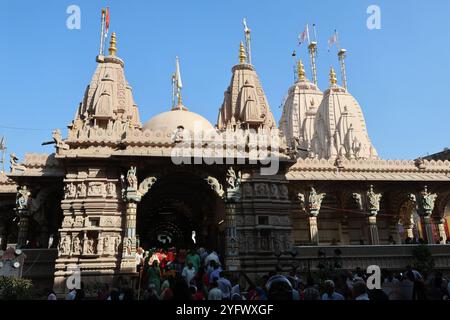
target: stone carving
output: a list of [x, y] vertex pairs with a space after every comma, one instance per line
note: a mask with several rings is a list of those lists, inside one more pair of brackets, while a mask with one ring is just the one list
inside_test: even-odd
[[367, 193], [368, 204], [368, 208], [369, 212], [378, 212], [380, 209], [380, 204], [382, 196], [382, 194], [380, 193], [375, 193], [373, 189], [373, 186], [371, 185], [369, 190]]
[[124, 244], [124, 248], [126, 255], [131, 255], [132, 241], [133, 240], [127, 237], [126, 239], [125, 237]]
[[242, 177], [242, 173], [240, 171], [236, 174], [232, 166], [228, 170], [226, 180], [228, 185], [227, 192], [227, 196], [229, 200], [239, 200], [241, 196], [240, 189]]
[[71, 245], [71, 241], [70, 236], [65, 235], [61, 240], [58, 250], [59, 256], [65, 255], [69, 255], [70, 253]]
[[149, 177], [145, 179], [144, 179], [140, 185], [138, 190], [140, 195], [143, 196], [150, 190], [155, 183], [156, 183], [157, 179], [156, 177]]
[[85, 198], [87, 195], [87, 188], [85, 183], [82, 183], [78, 185], [77, 190], [78, 188], [77, 195], [80, 198]]
[[139, 189], [138, 188], [138, 182], [137, 177], [136, 175], [137, 171], [136, 167], [133, 167], [133, 165], [127, 173], [127, 177], [128, 189], [135, 190]]
[[71, 217], [68, 216], [64, 217], [62, 225], [63, 228], [71, 228], [74, 223], [74, 219]]
[[77, 188], [76, 187], [73, 183], [70, 183], [65, 186], [65, 199], [74, 198], [76, 197]]
[[426, 216], [430, 216], [434, 210], [436, 198], [437, 198], [437, 194], [435, 193], [430, 193], [427, 186], [425, 186], [423, 191], [419, 194], [419, 203], [418, 201], [419, 207], [419, 211], [421, 215]]
[[18, 171], [22, 172], [26, 170], [26, 167], [23, 165], [18, 163], [19, 158], [14, 154], [16, 153], [11, 153], [10, 156], [10, 161], [11, 173], [15, 173]]
[[91, 182], [89, 183], [88, 192], [88, 196], [99, 197], [106, 197], [106, 187], [104, 183], [100, 182]]
[[99, 237], [97, 241], [97, 253], [98, 255], [102, 255], [104, 251], [104, 238], [100, 237]]
[[353, 199], [356, 203], [359, 209], [360, 210], [364, 210], [362, 197], [361, 194], [357, 193], [353, 193], [352, 196]]
[[56, 130], [52, 132], [52, 137], [54, 141], [53, 143], [56, 145], [57, 154], [58, 153], [60, 149], [65, 150], [69, 150], [69, 146], [64, 142], [62, 138], [61, 131], [58, 129], [56, 129]]
[[17, 209], [20, 210], [27, 210], [29, 207], [31, 199], [30, 198], [31, 194], [26, 186], [22, 186], [18, 191], [16, 197], [16, 201]]
[[317, 192], [314, 187], [310, 187], [309, 191], [305, 194], [301, 193], [298, 194], [298, 200], [299, 200], [302, 207], [306, 212], [312, 216], [316, 217], [319, 214], [321, 207], [322, 202], [326, 195], [326, 193], [317, 193]]
[[84, 254], [94, 254], [94, 243], [93, 239], [85, 239], [83, 244], [84, 246]]
[[110, 236], [106, 236], [104, 239], [103, 246], [103, 251], [104, 253], [109, 255], [114, 253], [114, 243], [111, 237]]
[[172, 141], [175, 143], [180, 143], [184, 141], [184, 130], [185, 130], [183, 126], [179, 126], [173, 133], [172, 137]]
[[228, 188], [232, 190], [236, 189], [239, 186], [240, 182], [241, 175], [239, 171], [238, 175], [239, 173], [239, 177], [237, 176], [235, 171], [234, 171], [233, 167], [230, 167], [228, 170], [226, 180], [228, 184]]
[[275, 184], [271, 184], [270, 187], [271, 193], [271, 197], [274, 198], [278, 199], [280, 195], [279, 194], [278, 186]]
[[108, 197], [115, 197], [116, 195], [116, 184], [112, 182], [108, 182], [106, 186], [106, 192]]
[[285, 184], [281, 184], [279, 188], [280, 192], [280, 198], [283, 199], [289, 199], [289, 195], [288, 188]]
[[244, 197], [247, 198], [251, 198], [253, 193], [253, 189], [251, 185], [252, 184], [247, 183], [243, 185]]
[[222, 198], [224, 194], [224, 191], [222, 186], [216, 178], [210, 176], [206, 178], [205, 179], [210, 186], [212, 190], [216, 192], [218, 196]]
[[74, 218], [76, 219], [75, 220], [73, 224], [73, 227], [80, 228], [84, 226], [84, 218], [82, 216], [78, 216]]
[[259, 197], [267, 197], [269, 196], [269, 192], [267, 184], [263, 183], [257, 183], [256, 185], [255, 183], [256, 195]]
[[76, 237], [73, 240], [73, 249], [72, 253], [76, 255], [82, 254], [81, 253], [81, 242], [78, 236], [74, 236]]
[[355, 202], [360, 210], [365, 211], [370, 215], [372, 216], [376, 216], [380, 210], [380, 206], [382, 195], [381, 193], [376, 193], [375, 194], [373, 185], [370, 185], [369, 190], [365, 194], [355, 193], [352, 194], [352, 197]]

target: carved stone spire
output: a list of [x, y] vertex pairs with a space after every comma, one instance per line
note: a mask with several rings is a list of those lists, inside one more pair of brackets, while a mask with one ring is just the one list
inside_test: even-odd
[[244, 129], [250, 128], [255, 129], [276, 129], [275, 121], [263, 89], [257, 74], [253, 66], [247, 62], [246, 51], [243, 43], [240, 42], [239, 63], [232, 68], [232, 77], [230, 85], [224, 95], [224, 100], [219, 112], [217, 126], [219, 130], [225, 130], [229, 128], [233, 129], [237, 127]]

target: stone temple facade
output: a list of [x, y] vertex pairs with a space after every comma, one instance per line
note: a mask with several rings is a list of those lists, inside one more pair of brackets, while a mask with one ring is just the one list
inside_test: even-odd
[[[330, 86], [323, 92], [308, 80], [302, 64], [298, 65], [298, 80], [289, 90], [278, 127], [255, 69], [247, 59], [245, 49], [241, 44], [238, 64], [233, 67], [230, 85], [225, 91], [216, 126], [182, 104], [181, 95], [176, 106], [143, 123], [130, 85], [125, 76], [124, 61], [117, 56], [116, 37], [113, 33], [108, 56], [97, 56], [97, 67], [64, 139], [59, 129], [53, 132], [54, 154], [27, 154], [21, 163], [11, 154], [11, 172], [0, 175], [0, 244], [3, 250], [12, 243], [24, 249], [33, 265], [51, 265], [55, 290], [63, 294], [67, 279], [77, 266], [85, 282], [108, 282], [118, 278], [135, 276], [135, 254], [137, 246], [154, 247], [164, 243], [176, 246], [186, 246], [193, 243], [220, 251], [228, 270], [245, 273], [252, 277], [272, 270], [277, 263], [286, 266], [303, 261], [317, 247], [340, 246], [347, 258], [348, 268], [373, 262], [392, 268], [403, 267], [409, 257], [406, 239], [421, 238], [433, 245], [438, 268], [449, 269], [450, 251], [445, 245], [450, 227], [450, 162], [438, 160], [381, 160], [370, 139], [361, 106], [347, 90], [339, 86], [334, 71], [330, 71]], [[35, 277], [46, 277], [43, 271]]]

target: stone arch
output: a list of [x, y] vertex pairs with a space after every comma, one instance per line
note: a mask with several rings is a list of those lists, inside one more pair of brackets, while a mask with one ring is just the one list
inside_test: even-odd
[[[217, 239], [219, 232], [218, 216], [223, 221], [225, 212], [225, 203], [219, 193], [217, 188], [213, 188], [205, 179], [212, 179], [208, 172], [189, 170], [164, 170], [155, 175], [151, 173], [140, 183], [138, 188], [141, 196], [141, 200], [137, 207], [136, 224], [136, 230], [140, 238], [140, 242], [144, 247], [158, 245], [159, 235], [164, 235], [165, 238], [173, 238], [169, 243], [178, 246], [190, 246], [193, 238], [202, 243], [216, 247], [221, 242]], [[213, 182], [224, 189], [216, 177]], [[179, 183], [182, 179], [183, 183]]]

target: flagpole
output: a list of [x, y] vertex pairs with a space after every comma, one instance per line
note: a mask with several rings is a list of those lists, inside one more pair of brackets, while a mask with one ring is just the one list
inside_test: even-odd
[[346, 70], [345, 61], [347, 50], [345, 49], [340, 49], [338, 53], [338, 58], [340, 63], [341, 73], [343, 84], [344, 89], [347, 90], [348, 88]]
[[247, 62], [248, 64], [252, 64], [251, 55], [251, 30], [248, 28], [245, 17], [243, 20], [244, 28], [244, 32], [246, 43], [247, 58]]
[[172, 109], [175, 109], [175, 74], [172, 74]]
[[296, 55], [296, 51], [294, 50], [292, 54], [294, 65], [293, 63], [294, 79], [294, 83], [298, 82], [297, 81], [297, 66]]
[[312, 78], [313, 82], [316, 86], [318, 85], [317, 74], [316, 62], [317, 46], [317, 42], [314, 41], [310, 43], [308, 47], [309, 51], [311, 68], [312, 74]]
[[99, 55], [103, 55], [104, 45], [104, 25], [105, 15], [105, 11], [106, 10], [102, 9], [101, 22], [101, 37], [100, 46]]

